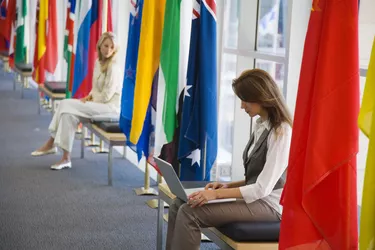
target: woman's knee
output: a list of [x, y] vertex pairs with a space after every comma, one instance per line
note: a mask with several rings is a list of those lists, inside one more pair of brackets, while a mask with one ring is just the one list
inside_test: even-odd
[[67, 119], [71, 117], [71, 114], [69, 113], [62, 113], [61, 115], [61, 119]]
[[169, 207], [169, 211], [177, 214], [177, 213], [179, 209], [184, 203], [181, 199], [176, 198], [176, 199], [173, 200]]
[[74, 103], [78, 100], [74, 99], [63, 99], [65, 100], [61, 100], [59, 104], [59, 110], [62, 111], [67, 109], [71, 109], [69, 108], [73, 105], [71, 104]]
[[68, 107], [69, 99], [63, 99], [65, 100], [61, 100], [58, 107], [58, 111], [60, 111], [66, 109], [67, 105]]
[[193, 208], [189, 205], [185, 203], [181, 205], [179, 209], [179, 216], [187, 217], [192, 218], [194, 218], [194, 209], [196, 208]]

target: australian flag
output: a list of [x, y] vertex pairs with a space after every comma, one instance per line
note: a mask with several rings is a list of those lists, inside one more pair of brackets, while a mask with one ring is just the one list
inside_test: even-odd
[[178, 157], [181, 163], [180, 180], [210, 180], [210, 172], [217, 158], [217, 86], [216, 31], [216, 0], [194, 0], [193, 15], [190, 46], [187, 79], [187, 84], [185, 88], [185, 93], [181, 125]]
[[[138, 53], [140, 37], [141, 27], [142, 11], [144, 0], [130, 0], [131, 6], [132, 4], [129, 24], [128, 39], [126, 57], [123, 86], [122, 95], [121, 111], [119, 124], [122, 131], [128, 138], [130, 137], [133, 109], [134, 95], [136, 75], [136, 71], [138, 59]], [[138, 161], [142, 157], [142, 153], [148, 156], [149, 140], [149, 133], [146, 126], [136, 146], [127, 141], [128, 146], [138, 153]]]

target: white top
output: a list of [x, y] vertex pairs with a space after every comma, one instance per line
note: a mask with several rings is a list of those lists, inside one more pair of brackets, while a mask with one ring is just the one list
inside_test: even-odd
[[[246, 203], [250, 203], [260, 199], [264, 201], [279, 213], [282, 214], [282, 207], [280, 204], [280, 200], [283, 189], [272, 190], [287, 167], [292, 133], [292, 127], [287, 123], [285, 122], [281, 124], [279, 135], [278, 136], [273, 128], [270, 132], [267, 141], [268, 148], [265, 165], [262, 171], [258, 177], [256, 183], [240, 187], [240, 191]], [[254, 130], [254, 141], [248, 152], [253, 150], [255, 144], [265, 129], [270, 129], [269, 121], [261, 122], [260, 117], [256, 122]]]
[[122, 88], [123, 84], [121, 80], [121, 71], [118, 65], [113, 61], [111, 65], [108, 67], [107, 72], [103, 73], [101, 72], [99, 60], [96, 60], [94, 67], [93, 82], [93, 86], [90, 92], [92, 96], [94, 102], [107, 104], [111, 106], [115, 112], [119, 113], [121, 108], [121, 100]]

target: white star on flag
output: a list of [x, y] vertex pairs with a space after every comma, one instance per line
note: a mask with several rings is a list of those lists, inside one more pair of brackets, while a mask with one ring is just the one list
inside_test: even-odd
[[189, 91], [189, 89], [193, 86], [191, 85], [186, 85], [185, 90], [185, 96], [187, 96], [191, 97], [188, 91]]
[[187, 158], [192, 160], [191, 166], [193, 166], [196, 162], [200, 167], [201, 151], [200, 149], [199, 149], [197, 149], [193, 151]]

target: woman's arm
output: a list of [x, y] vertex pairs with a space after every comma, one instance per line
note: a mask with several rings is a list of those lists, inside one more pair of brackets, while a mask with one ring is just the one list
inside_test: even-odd
[[114, 63], [107, 69], [107, 74], [105, 78], [105, 82], [102, 90], [100, 93], [99, 102], [106, 103], [112, 99], [112, 98], [115, 94], [117, 92], [118, 86], [120, 83], [120, 72], [121, 72], [117, 67], [115, 63]]
[[292, 129], [288, 124], [283, 123], [280, 128], [282, 132], [278, 135], [276, 135], [275, 131], [271, 131], [268, 140], [268, 148], [265, 165], [257, 180], [254, 184], [247, 185], [239, 188], [244, 200], [248, 203], [252, 202], [267, 196], [273, 191], [273, 189], [280, 178], [285, 171], [288, 164], [288, 160], [291, 140], [292, 133]]
[[[256, 183], [239, 187], [200, 191], [196, 192], [189, 196], [189, 202], [191, 205], [194, 200], [194, 206], [200, 206], [206, 203], [210, 200], [216, 199], [235, 198], [243, 198], [248, 203], [252, 202], [267, 196], [271, 193], [274, 187], [287, 167], [292, 131], [290, 125], [283, 126], [283, 133], [277, 136], [276, 136], [274, 132], [270, 133], [266, 163], [262, 171], [258, 177]], [[236, 182], [232, 185], [240, 184], [242, 182]]]
[[245, 185], [245, 180], [240, 180], [242, 181], [232, 182], [228, 183], [228, 188], [235, 188], [240, 187]]
[[98, 60], [99, 59], [97, 59], [94, 64], [94, 69], [92, 82], [92, 86], [91, 90], [87, 96], [81, 99], [82, 102], [91, 101], [93, 101], [94, 97], [97, 92], [97, 80], [98, 76], [100, 73], [100, 64]]
[[245, 185], [245, 180], [241, 180], [243, 181], [232, 182], [227, 184], [223, 184], [221, 183], [220, 187], [216, 188], [213, 185], [212, 189], [207, 189], [207, 186], [205, 191], [199, 191], [194, 193], [189, 196], [189, 200], [202, 200], [201, 197], [206, 199], [203, 199], [206, 201], [214, 199], [235, 198], [243, 198], [243, 197], [240, 191], [240, 187]]
[[205, 188], [206, 190], [209, 189], [229, 188], [233, 188], [238, 187], [245, 185], [245, 180], [240, 181], [227, 183], [216, 182], [212, 182], [206, 185]]

